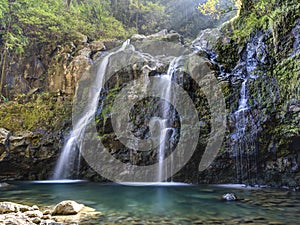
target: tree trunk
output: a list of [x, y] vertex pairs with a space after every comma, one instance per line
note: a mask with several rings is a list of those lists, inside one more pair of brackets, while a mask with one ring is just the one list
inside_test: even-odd
[[66, 4], [67, 8], [69, 8], [71, 1], [72, 0], [66, 0]]
[[0, 84], [0, 94], [4, 95], [4, 89], [5, 83], [6, 73], [5, 75], [6, 71], [6, 67], [7, 55], [7, 49], [4, 49], [4, 51], [2, 61], [1, 75]]

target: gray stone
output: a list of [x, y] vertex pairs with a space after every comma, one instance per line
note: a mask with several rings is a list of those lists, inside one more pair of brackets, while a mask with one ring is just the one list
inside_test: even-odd
[[0, 188], [5, 188], [11, 186], [7, 183], [3, 182], [4, 183], [0, 183]]
[[40, 224], [41, 223], [41, 219], [37, 217], [34, 217], [31, 221], [36, 224]]
[[78, 204], [77, 202], [69, 200], [65, 200], [67, 201], [63, 201], [56, 205], [54, 209], [52, 214], [55, 215], [72, 215], [76, 214], [81, 211], [84, 207], [84, 205], [82, 204]]
[[147, 37], [145, 35], [135, 34], [131, 37], [132, 42], [133, 41], [139, 41], [144, 39]]
[[46, 215], [51, 215], [52, 214], [51, 210], [47, 209], [44, 211], [43, 210], [43, 214]]
[[63, 225], [63, 223], [57, 222], [53, 220], [44, 220], [46, 221], [42, 221], [40, 225]]
[[238, 200], [237, 196], [233, 193], [226, 193], [228, 194], [224, 194], [222, 197], [223, 200], [230, 201], [234, 201]]
[[192, 43], [191, 48], [195, 49], [208, 50], [208, 51], [213, 50], [213, 49], [221, 36], [221, 32], [216, 28], [212, 29], [208, 29], [202, 30], [198, 36]]
[[3, 128], [0, 128], [0, 145], [2, 145], [6, 146], [8, 142], [10, 135], [11, 137], [11, 132]]
[[106, 48], [103, 42], [101, 41], [95, 41], [89, 44], [89, 48], [93, 51], [101, 51], [106, 50]]
[[32, 208], [34, 210], [39, 210], [39, 207], [37, 205], [33, 205]]
[[19, 212], [23, 212], [31, 210], [31, 207], [24, 205], [19, 204], [10, 202], [0, 202], [0, 213], [6, 214], [4, 213]]
[[24, 214], [29, 217], [32, 218], [34, 217], [41, 218], [43, 217], [43, 213], [41, 211], [37, 210], [32, 210], [34, 211], [26, 211]]

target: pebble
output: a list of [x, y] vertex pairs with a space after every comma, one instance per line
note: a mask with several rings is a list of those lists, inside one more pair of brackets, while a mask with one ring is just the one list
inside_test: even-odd
[[31, 221], [36, 224], [40, 224], [41, 223], [41, 219], [36, 217], [31, 220]]
[[39, 207], [37, 205], [33, 205], [32, 208], [34, 210], [39, 210]]
[[46, 214], [48, 215], [43, 215], [42, 218], [43, 219], [45, 220], [50, 219], [52, 218], [51, 214]]
[[43, 211], [43, 214], [46, 215], [51, 215], [52, 213], [52, 211], [48, 209], [47, 209]]
[[43, 213], [42, 212], [38, 210], [33, 210], [35, 211], [26, 211], [24, 214], [29, 217], [31, 218], [35, 217], [39, 218], [43, 217]]

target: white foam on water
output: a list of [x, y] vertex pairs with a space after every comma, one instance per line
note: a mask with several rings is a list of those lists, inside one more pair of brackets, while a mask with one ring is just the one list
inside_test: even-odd
[[118, 184], [130, 186], [191, 186], [192, 184], [176, 182], [118, 182], [120, 183], [116, 183]]
[[213, 184], [209, 186], [220, 187], [227, 188], [242, 189], [260, 189], [265, 187], [267, 186], [261, 185], [263, 186], [258, 185], [250, 186], [251, 185], [241, 184]]
[[35, 181], [31, 181], [31, 183], [46, 184], [64, 184], [73, 183], [77, 183], [88, 182], [85, 180], [73, 180], [67, 179], [63, 179], [61, 180], [47, 180]]

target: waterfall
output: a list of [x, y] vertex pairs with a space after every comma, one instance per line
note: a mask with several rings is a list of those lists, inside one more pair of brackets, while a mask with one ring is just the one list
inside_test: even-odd
[[236, 178], [238, 183], [246, 182], [254, 184], [257, 180], [256, 176], [257, 172], [258, 137], [260, 122], [257, 115], [255, 115], [254, 111], [249, 104], [249, 99], [251, 96], [250, 90], [248, 88], [251, 82], [259, 77], [260, 68], [264, 63], [266, 59], [265, 45], [263, 41], [264, 35], [257, 34], [247, 45], [246, 49], [242, 56], [242, 60], [238, 64], [231, 73], [236, 77], [242, 78], [242, 80], [240, 91], [239, 103], [236, 111], [232, 113], [232, 118], [234, 126], [234, 130], [231, 136], [231, 145], [232, 151], [235, 157], [235, 164]]
[[[172, 96], [171, 88], [173, 75], [178, 67], [181, 57], [173, 59], [170, 64], [168, 69], [167, 74], [160, 76], [162, 89], [161, 88], [162, 94], [164, 100], [162, 108], [162, 115], [163, 119], [159, 119], [160, 131], [159, 145], [158, 152], [158, 172], [157, 179], [160, 183], [160, 181], [164, 181], [164, 177], [168, 177], [168, 172], [164, 164], [164, 160], [166, 153], [166, 149], [171, 146], [169, 143], [171, 138], [175, 133], [175, 129], [169, 127], [169, 119], [175, 117], [175, 110], [171, 110], [170, 104]], [[170, 137], [170, 132], [172, 136]]]
[[259, 121], [255, 120], [252, 114], [252, 111], [247, 102], [249, 97], [248, 93], [247, 84], [247, 79], [245, 79], [242, 84], [238, 109], [233, 113], [235, 129], [234, 133], [232, 135], [232, 143], [233, 151], [235, 155], [235, 163], [236, 177], [238, 184], [246, 181], [253, 184], [256, 182], [257, 166], [257, 155], [258, 149], [257, 144], [258, 142], [257, 137]]
[[242, 111], [244, 111], [248, 109], [248, 103], [247, 105], [248, 100], [247, 91], [246, 87], [247, 89], [246, 83], [247, 85], [247, 79], [245, 79], [242, 83], [242, 85], [240, 93], [240, 97], [238, 111], [235, 113], [238, 113]]
[[300, 19], [297, 19], [296, 24], [297, 24], [293, 30], [292, 29], [292, 33], [293, 35], [295, 40], [293, 46], [293, 50], [291, 56], [296, 56], [294, 55], [300, 54], [300, 24], [299, 26], [300, 22]]
[[248, 106], [248, 99], [247, 78], [242, 83], [240, 92], [240, 96], [239, 105], [237, 111], [235, 111], [233, 115], [235, 123], [235, 131], [232, 135], [233, 143], [233, 149], [235, 156], [235, 166], [237, 181], [238, 183], [242, 182], [246, 179], [251, 179], [254, 171], [252, 170], [256, 170], [256, 137], [256, 125], [254, 120], [251, 114], [251, 110]]
[[119, 49], [115, 51], [110, 53], [103, 58], [97, 69], [97, 75], [95, 78], [93, 83], [94, 87], [89, 89], [89, 96], [86, 100], [86, 108], [85, 108], [81, 118], [73, 124], [73, 128], [63, 148], [56, 165], [52, 179], [58, 180], [59, 179], [66, 179], [71, 177], [75, 169], [77, 177], [79, 174], [80, 160], [81, 142], [87, 126], [94, 118], [98, 105], [100, 93], [103, 85], [103, 79], [111, 56], [120, 52], [124, 50], [129, 45], [130, 41], [127, 39]]
[[257, 137], [260, 124], [257, 113], [252, 108], [249, 102], [251, 95], [249, 88], [250, 83], [259, 77], [260, 67], [264, 65], [266, 60], [266, 47], [263, 41], [264, 39], [264, 35], [258, 32], [248, 43], [245, 50], [241, 52], [241, 59], [235, 67], [230, 73], [226, 72], [222, 64], [218, 63], [218, 56], [208, 44], [205, 40], [194, 42], [191, 47], [194, 52], [198, 52], [201, 51], [206, 53], [210, 61], [218, 70], [218, 79], [228, 81], [232, 84], [236, 84], [237, 82], [242, 81], [240, 86], [238, 106], [231, 114], [232, 128], [233, 129], [232, 133], [229, 137], [230, 152], [235, 160], [235, 170], [238, 183], [246, 181], [254, 183], [256, 178], [257, 170], [256, 160], [258, 151], [258, 142]]

